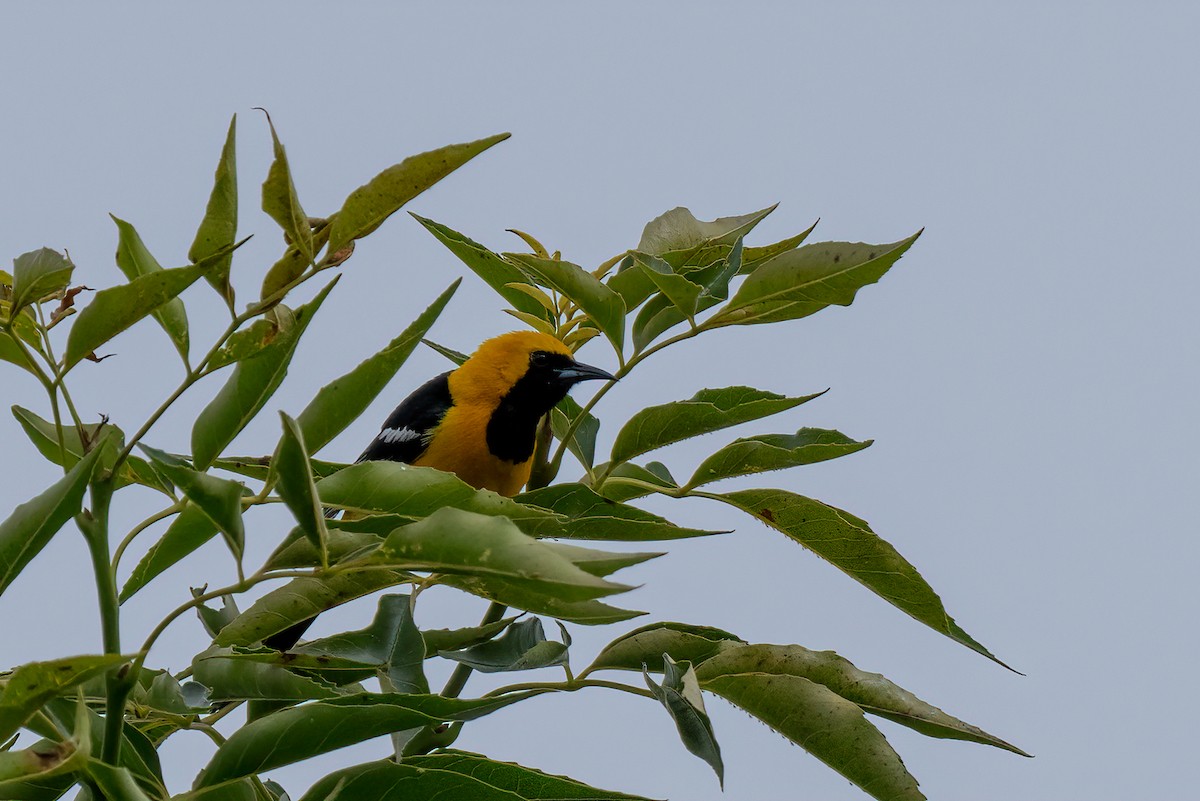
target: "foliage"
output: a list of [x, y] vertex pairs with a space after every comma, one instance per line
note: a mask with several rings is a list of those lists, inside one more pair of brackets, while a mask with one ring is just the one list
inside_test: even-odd
[[[286, 250], [264, 273], [260, 294], [238, 312], [235, 287], [248, 272], [238, 261], [236, 127], [231, 123], [207, 207], [184, 266], [163, 269], [130, 222], [117, 218], [117, 264], [128, 282], [101, 290], [75, 315], [74, 263], [48, 248], [16, 257], [12, 273], [0, 273], [0, 359], [46, 388], [47, 413], [12, 407], [18, 425], [63, 476], [0, 522], [0, 593], [73, 518], [93, 555], [105, 653], [16, 666], [0, 678], [0, 740], [23, 730], [39, 740], [0, 752], [0, 798], [54, 799], [80, 784], [93, 799], [167, 799], [157, 748], [181, 731], [205, 732], [215, 743], [211, 761], [181, 799], [274, 799], [286, 796], [264, 773], [356, 742], [391, 735], [390, 758], [337, 770], [315, 784], [302, 799], [477, 798], [639, 798], [450, 748], [463, 726], [533, 696], [596, 687], [643, 697], [673, 718], [684, 746], [723, 776], [721, 750], [703, 696], [723, 697], [804, 748], [877, 799], [922, 799], [917, 784], [870, 718], [880, 716], [925, 734], [1022, 751], [838, 656], [793, 645], [752, 644], [712, 627], [660, 621], [618, 635], [581, 673], [572, 671], [570, 625], [613, 625], [644, 614], [618, 605], [629, 585], [609, 578], [663, 552], [625, 553], [589, 546], [604, 541], [649, 542], [728, 534], [678, 525], [632, 503], [648, 495], [700, 498], [737, 508], [815, 553], [918, 621], [991, 659], [993, 654], [957, 625], [917, 570], [862, 519], [783, 489], [707, 490], [711, 483], [843, 457], [871, 445], [835, 431], [810, 428], [739, 438], [713, 452], [682, 482], [650, 455], [672, 443], [780, 414], [819, 396], [787, 397], [744, 385], [700, 389], [693, 397], [639, 411], [618, 428], [608, 458], [597, 458], [599, 421], [592, 413], [610, 384], [582, 405], [568, 397], [545, 422], [528, 491], [514, 500], [474, 489], [451, 474], [389, 463], [333, 464], [313, 457], [358, 417], [388, 383], [451, 301], [457, 281], [379, 352], [323, 388], [295, 418], [282, 414], [279, 444], [272, 456], [246, 457], [226, 452], [239, 431], [268, 410], [301, 339], [338, 277], [303, 301], [292, 300], [353, 256], [354, 243], [427, 188], [504, 138], [505, 134], [412, 156], [370, 180], [325, 219], [306, 216], [273, 125], [274, 160], [262, 187], [262, 208], [284, 231]], [[592, 270], [575, 265], [520, 231], [531, 252], [497, 254], [443, 223], [415, 219], [502, 297], [516, 318], [577, 350], [597, 336], [614, 351], [619, 379], [678, 342], [731, 326], [789, 322], [853, 300], [857, 291], [887, 273], [918, 237], [881, 245], [805, 242], [812, 229], [771, 245], [749, 246], [745, 238], [772, 209], [704, 222], [679, 207], [649, 222], [639, 243]], [[145, 421], [82, 420], [70, 391], [72, 374], [115, 337], [152, 317], [179, 354], [185, 376]], [[196, 590], [134, 649], [121, 636], [121, 604], [219, 533], [237, 564], [238, 581], [214, 590]], [[382, 596], [369, 627], [303, 643], [282, 654], [263, 641], [311, 616], [382, 589], [407, 587]], [[440, 583], [491, 601], [477, 626], [421, 631], [412, 617], [421, 590]], [[183, 395], [218, 373], [225, 379], [193, 423], [189, 456], [151, 446], [157, 420]], [[296, 524], [265, 564], [247, 571], [243, 563], [246, 520], [271, 502], [286, 505]], [[174, 675], [151, 667], [157, 641], [170, 624], [196, 612], [210, 633], [187, 670]], [[206, 284], [219, 294], [231, 320], [200, 357], [194, 356], [183, 294]], [[472, 671], [517, 672], [561, 667], [562, 681], [515, 682], [480, 697], [461, 697]], [[162, 509], [116, 539], [109, 510], [133, 488], [161, 498]], [[431, 691], [423, 666], [435, 658], [457, 664], [441, 693]], [[135, 568], [121, 565], [132, 543], [160, 531]], [[213, 725], [242, 706], [249, 720], [226, 738]], [[567, 452], [583, 465], [580, 481], [559, 481]], [[272, 589], [240, 611], [236, 597], [268, 583]], [[639, 671], [645, 684], [595, 676], [604, 671]], [[559, 640], [549, 639], [538, 614], [558, 621]], [[430, 342], [455, 362], [463, 355]]]

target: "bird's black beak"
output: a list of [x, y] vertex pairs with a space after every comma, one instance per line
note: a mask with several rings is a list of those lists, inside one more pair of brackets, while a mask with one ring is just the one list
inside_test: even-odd
[[614, 376], [602, 369], [573, 361], [570, 365], [560, 368], [556, 371], [560, 380], [568, 385], [572, 385], [581, 381], [601, 379], [611, 381], [616, 380]]

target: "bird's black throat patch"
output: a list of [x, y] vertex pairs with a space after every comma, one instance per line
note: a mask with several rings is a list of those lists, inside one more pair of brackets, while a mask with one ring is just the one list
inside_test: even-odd
[[497, 458], [517, 464], [527, 461], [534, 452], [538, 421], [564, 398], [573, 382], [563, 380], [557, 371], [574, 363], [568, 357], [558, 354], [545, 353], [539, 361], [531, 364], [529, 368], [502, 399], [490, 418], [486, 432], [488, 450]]

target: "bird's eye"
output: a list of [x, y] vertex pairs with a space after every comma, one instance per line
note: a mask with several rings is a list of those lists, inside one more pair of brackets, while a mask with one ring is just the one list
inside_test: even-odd
[[531, 366], [536, 367], [546, 367], [549, 363], [549, 353], [542, 351], [536, 351], [531, 354], [530, 361]]

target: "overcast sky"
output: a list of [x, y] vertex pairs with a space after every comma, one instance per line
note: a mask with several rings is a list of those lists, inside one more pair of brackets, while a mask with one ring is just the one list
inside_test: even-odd
[[[670, 555], [622, 576], [645, 587], [619, 600], [657, 618], [722, 626], [749, 640], [835, 649], [864, 669], [881, 672], [929, 701], [1036, 754], [1033, 760], [880, 724], [932, 799], [1177, 799], [1194, 795], [1197, 522], [1197, 296], [1197, 13], [1190, 4], [1008, 3], [982, 10], [941, 3], [740, 4], [611, 2], [601, 4], [441, 3], [432, 11], [387, 4], [232, 4], [111, 9], [11, 3], [0, 13], [3, 131], [0, 135], [0, 242], [4, 260], [41, 246], [70, 249], [79, 281], [98, 288], [118, 281], [112, 213], [134, 223], [164, 266], [182, 265], [202, 212], [229, 117], [238, 114], [243, 233], [257, 233], [235, 262], [234, 283], [250, 298], [281, 242], [256, 201], [271, 153], [258, 105], [271, 110], [308, 213], [327, 214], [371, 175], [409, 154], [506, 130], [514, 135], [410, 206], [499, 250], [520, 245], [505, 228], [525, 229], [574, 262], [592, 266], [637, 243], [644, 222], [680, 204], [706, 219], [781, 204], [750, 241], [773, 242], [821, 220], [814, 239], [892, 242], [926, 226], [926, 233], [894, 270], [849, 307], [783, 326], [722, 332], [682, 346], [623, 383], [600, 408], [603, 448], [632, 410], [713, 386], [748, 384], [791, 394], [832, 391], [781, 418], [677, 446], [662, 457], [680, 475], [733, 436], [821, 425], [877, 442], [862, 454], [744, 483], [804, 492], [862, 516], [921, 570], [965, 629], [1026, 676], [1013, 674], [911, 620], [826, 564], [747, 518], [702, 504], [652, 504], [680, 523], [738, 529], [727, 537], [671, 544]], [[671, 799], [858, 799], [866, 796], [812, 758], [717, 698], [708, 704], [727, 765], [724, 797], [708, 767], [685, 752], [661, 707], [591, 691], [541, 699], [468, 726], [458, 745], [615, 789]], [[273, 407], [297, 413], [316, 389], [383, 345], [465, 268], [403, 213], [362, 244], [301, 347]], [[0, 600], [0, 666], [99, 649], [94, 594], [82, 539], [66, 529]], [[86, 416], [106, 412], [131, 431], [177, 381], [180, 367], [162, 333], [148, 322], [112, 344], [118, 357], [76, 370], [76, 398]], [[229, 558], [216, 541], [126, 605], [128, 648], [194, 585], [230, 580]], [[469, 276], [433, 335], [458, 350], [516, 326], [487, 287]], [[0, 420], [0, 514], [55, 479], [11, 419]], [[352, 460], [396, 401], [447, 363], [427, 350], [407, 363], [384, 398], [321, 455]], [[183, 790], [210, 753], [203, 737], [178, 734], [165, 751], [173, 791]], [[324, 771], [385, 753], [380, 741], [275, 774], [295, 796]], [[189, 418], [218, 388], [205, 383], [148, 437], [156, 447], [186, 449]], [[150, 661], [179, 671], [204, 643], [198, 623], [178, 622]], [[472, 625], [484, 604], [447, 593], [418, 612], [426, 627]], [[197, 346], [224, 324], [212, 293], [198, 285], [187, 296]], [[0, 377], [4, 403], [45, 409], [39, 388], [9, 368]], [[272, 413], [234, 444], [242, 453], [269, 453], [278, 429]], [[370, 602], [322, 620], [320, 633], [366, 625]], [[617, 631], [574, 630], [579, 667]], [[264, 517], [249, 546], [261, 559], [284, 524]], [[594, 343], [582, 355], [611, 369], [613, 357]], [[149, 501], [118, 518], [130, 526]]]

